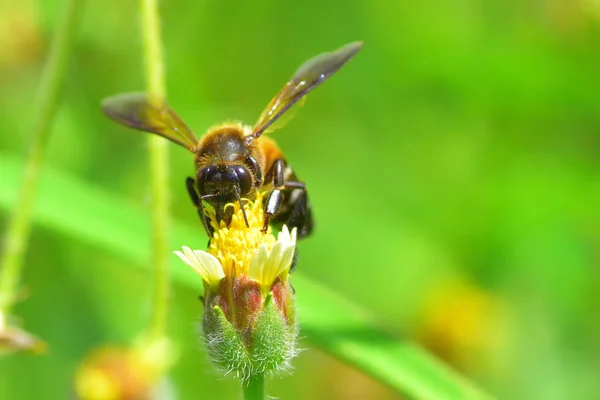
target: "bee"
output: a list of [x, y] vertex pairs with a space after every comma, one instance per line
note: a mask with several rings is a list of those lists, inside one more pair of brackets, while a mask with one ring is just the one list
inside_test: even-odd
[[331, 52], [323, 53], [305, 62], [266, 107], [253, 127], [232, 123], [226, 123], [211, 129], [199, 140], [173, 110], [161, 99], [153, 98], [144, 93], [126, 93], [107, 98], [102, 103], [103, 112], [110, 118], [129, 127], [159, 135], [186, 148], [194, 154], [195, 176], [187, 178], [186, 185], [190, 198], [197, 209], [207, 235], [211, 238], [213, 231], [203, 201], [214, 208], [217, 222], [223, 220], [228, 225], [232, 216], [232, 207], [224, 207], [228, 203], [239, 202], [247, 227], [248, 221], [242, 199], [254, 200], [259, 191], [265, 193], [263, 231], [267, 230], [269, 224], [287, 224], [290, 229], [296, 226], [298, 238], [309, 236], [313, 228], [312, 211], [305, 184], [299, 180], [275, 142], [264, 134], [281, 127], [285, 119], [282, 115], [291, 116], [289, 109], [297, 103], [302, 102], [307, 94], [331, 76], [350, 60], [362, 48], [362, 42], [353, 42]]

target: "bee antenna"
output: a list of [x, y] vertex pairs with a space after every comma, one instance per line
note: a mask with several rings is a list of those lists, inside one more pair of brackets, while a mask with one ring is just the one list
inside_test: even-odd
[[240, 191], [239, 182], [235, 187], [235, 194], [238, 202], [239, 202], [242, 212], [246, 226], [247, 227], [249, 227], [249, 224], [245, 210], [244, 205], [240, 196]]

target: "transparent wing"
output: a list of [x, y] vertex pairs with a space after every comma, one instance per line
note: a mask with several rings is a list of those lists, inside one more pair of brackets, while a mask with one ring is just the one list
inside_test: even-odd
[[283, 128], [288, 122], [294, 118], [300, 109], [305, 103], [307, 97], [305, 96], [300, 98], [297, 102], [286, 111], [279, 117], [270, 124], [260, 134], [268, 134], [276, 130]]
[[305, 62], [296, 72], [290, 80], [272, 100], [259, 118], [253, 129], [251, 137], [256, 138], [266, 131], [267, 129], [291, 107], [309, 92], [331, 76], [353, 57], [362, 47], [363, 42], [354, 42], [346, 45], [337, 50], [330, 52], [321, 54]]
[[198, 142], [198, 141], [191, 131], [177, 115], [174, 111], [169, 108], [164, 101], [150, 97], [145, 93], [141, 92], [120, 94], [107, 98], [102, 101], [102, 108], [105, 114], [112, 119], [120, 123], [135, 129], [154, 133], [164, 137], [187, 148], [193, 152]]

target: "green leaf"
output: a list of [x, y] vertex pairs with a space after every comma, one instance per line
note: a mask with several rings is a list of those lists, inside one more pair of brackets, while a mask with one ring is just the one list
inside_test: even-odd
[[[299, 311], [298, 316], [303, 334], [316, 346], [398, 391], [419, 399], [442, 400], [449, 399], [489, 399], [490, 397], [434, 357], [411, 342], [397, 338], [378, 328], [365, 311], [342, 296], [302, 275], [300, 271], [293, 274], [294, 285], [299, 295], [297, 299]], [[75, 239], [85, 241], [122, 257], [135, 266], [149, 270], [150, 244], [148, 232], [150, 228], [148, 217], [143, 209], [100, 188], [51, 168], [46, 168], [40, 181], [39, 196], [34, 213], [34, 219], [38, 224], [62, 233]], [[0, 208], [9, 211], [14, 207], [21, 176], [23, 160], [7, 154], [0, 154]], [[172, 236], [172, 249], [178, 249], [183, 244], [192, 244], [204, 239], [201, 230], [174, 222]], [[201, 280], [188, 268], [184, 268], [174, 256], [170, 265], [170, 273], [175, 281], [201, 291]]]

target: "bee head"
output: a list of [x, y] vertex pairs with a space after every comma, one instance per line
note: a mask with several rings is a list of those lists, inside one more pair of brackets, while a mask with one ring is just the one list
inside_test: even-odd
[[226, 203], [235, 201], [249, 193], [252, 186], [252, 176], [248, 169], [241, 165], [227, 165], [223, 166], [208, 166], [200, 170], [197, 176], [197, 185], [201, 196], [212, 195], [219, 198], [220, 201]]
[[217, 216], [221, 213], [220, 207], [228, 203], [238, 202], [243, 213], [247, 227], [248, 223], [244, 207], [241, 199], [249, 193], [252, 188], [252, 175], [248, 169], [241, 165], [228, 165], [216, 166], [212, 166], [208, 166], [200, 170], [197, 175], [197, 187], [201, 197], [205, 199], [210, 203], [217, 207]]

